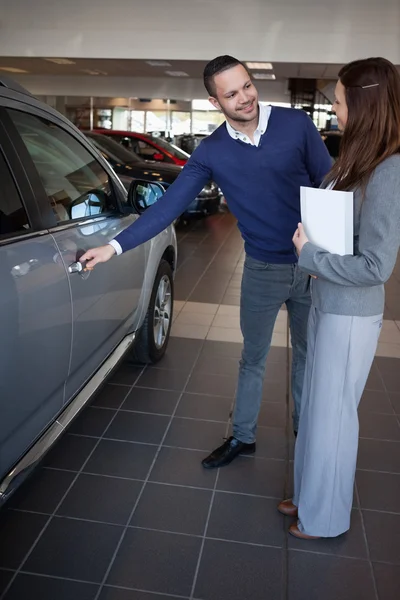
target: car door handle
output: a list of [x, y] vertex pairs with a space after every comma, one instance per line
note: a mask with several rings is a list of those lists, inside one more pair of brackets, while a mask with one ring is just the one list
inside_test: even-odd
[[68, 266], [68, 273], [72, 274], [75, 273], [82, 273], [84, 269], [83, 264], [78, 261], [77, 261]]

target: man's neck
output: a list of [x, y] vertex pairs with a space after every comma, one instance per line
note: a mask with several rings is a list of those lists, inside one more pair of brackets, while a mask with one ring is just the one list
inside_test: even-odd
[[226, 117], [226, 119], [232, 128], [241, 133], [247, 136], [254, 142], [254, 134], [258, 126], [260, 114], [260, 109], [258, 106], [257, 116], [253, 120], [249, 121], [237, 121]]

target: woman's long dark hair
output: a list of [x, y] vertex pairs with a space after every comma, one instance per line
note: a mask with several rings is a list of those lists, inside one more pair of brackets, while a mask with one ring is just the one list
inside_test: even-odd
[[327, 185], [334, 183], [334, 190], [353, 190], [358, 187], [365, 188], [371, 175], [376, 167], [387, 158], [400, 152], [400, 75], [393, 64], [384, 58], [370, 58], [352, 62], [343, 67], [339, 73], [339, 79], [345, 88], [348, 116], [342, 140], [338, 159], [325, 180]]

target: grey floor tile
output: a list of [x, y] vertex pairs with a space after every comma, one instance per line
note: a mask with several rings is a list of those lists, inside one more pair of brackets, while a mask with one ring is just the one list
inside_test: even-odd
[[392, 406], [395, 413], [395, 414], [400, 415], [400, 393], [395, 393], [393, 392], [389, 394], [390, 401]]
[[286, 426], [287, 411], [285, 403], [262, 402], [258, 422], [259, 426], [262, 426], [272, 428], [276, 427], [279, 428], [284, 429]]
[[234, 397], [237, 382], [237, 378], [232, 376], [209, 374], [205, 377], [204, 373], [194, 372], [191, 376], [186, 389], [187, 392], [202, 394], [207, 394], [217, 396], [222, 396], [232, 398]]
[[282, 551], [278, 549], [253, 546], [221, 541], [206, 540], [199, 571], [194, 597], [204, 600], [261, 600], [281, 598], [282, 580]]
[[119, 477], [138, 479], [145, 479], [156, 454], [157, 447], [155, 446], [107, 440], [102, 440], [85, 467], [85, 471], [89, 473]]
[[104, 433], [113, 418], [115, 414], [114, 410], [100, 408], [88, 407], [80, 414], [69, 429], [69, 433], [97, 437], [101, 437]]
[[164, 446], [170, 446], [189, 449], [200, 450], [204, 451], [205, 453], [210, 452], [216, 447], [223, 443], [223, 439], [226, 429], [226, 424], [218, 422], [211, 422], [187, 419], [175, 417], [172, 422], [164, 442]]
[[384, 471], [396, 473], [400, 473], [400, 443], [398, 442], [385, 441], [366, 439], [359, 439], [358, 462], [358, 468], [361, 469]]
[[288, 569], [288, 600], [376, 600], [373, 585], [371, 569], [367, 561], [319, 555], [307, 552], [290, 551]]
[[151, 483], [147, 483], [130, 524], [131, 526], [196, 535], [203, 535], [210, 504], [212, 495], [211, 491]]
[[212, 374], [217, 374], [228, 376], [234, 378], [238, 377], [239, 362], [237, 358], [233, 358], [221, 356], [214, 356], [205, 353], [201, 355], [195, 365], [194, 370], [195, 373]]
[[382, 377], [384, 384], [386, 388], [389, 392], [398, 392], [400, 388], [400, 359], [395, 358], [391, 358], [377, 357], [375, 360], [379, 371]]
[[142, 372], [144, 367], [140, 366], [133, 365], [127, 361], [126, 361], [117, 369], [112, 377], [111, 376], [110, 383], [130, 386], [134, 385], [136, 381]]
[[349, 531], [344, 534], [334, 538], [330, 538], [307, 541], [306, 548], [303, 540], [298, 539], [290, 535], [288, 537], [288, 548], [295, 550], [302, 550], [324, 554], [329, 554], [355, 558], [367, 559], [367, 551], [361, 519], [358, 509], [353, 509], [351, 517], [351, 526]]
[[[169, 346], [166, 353], [161, 361], [157, 363], [157, 367], [162, 369], [169, 370], [175, 370], [183, 372], [187, 374], [192, 371], [197, 359], [198, 354], [201, 349], [197, 350], [195, 354], [185, 352], [184, 349], [180, 352], [177, 351], [171, 352]], [[176, 339], [183, 340], [183, 338], [170, 338], [169, 345], [171, 341]], [[198, 341], [202, 343], [202, 340], [189, 340], [192, 341]]]
[[52, 514], [60, 501], [71, 484], [75, 476], [75, 473], [46, 469], [42, 469], [33, 474], [29, 481], [19, 488], [9, 503], [9, 507], [24, 510]]
[[93, 600], [98, 590], [98, 586], [94, 584], [79, 583], [62, 579], [56, 579], [40, 576], [24, 574], [19, 574], [16, 578], [5, 597], [5, 600], [21, 600], [25, 599], [38, 600], [70, 600], [74, 598], [78, 600]]
[[213, 489], [217, 473], [217, 470], [209, 470], [202, 468], [201, 461], [205, 456], [205, 454], [195, 451], [172, 448], [162, 448], [158, 456], [150, 476], [151, 481], [204, 488]]
[[386, 562], [400, 565], [400, 515], [394, 515], [386, 513], [381, 513], [364, 510], [363, 514], [371, 560], [379, 562]]
[[129, 390], [124, 386], [120, 385], [106, 384], [102, 389], [99, 394], [97, 394], [93, 402], [91, 406], [103, 408], [118, 409], [121, 405]]
[[170, 338], [167, 351], [163, 358], [157, 365], [160, 368], [174, 370], [186, 371], [188, 373], [194, 366], [203, 344], [203, 340], [198, 340], [186, 338]]
[[394, 414], [394, 411], [388, 396], [387, 392], [370, 391], [366, 390], [364, 393], [359, 406], [359, 413], [376, 413], [392, 415]]
[[99, 583], [102, 581], [122, 533], [123, 528], [117, 526], [100, 524], [61, 518], [56, 517], [52, 520], [25, 564], [23, 569], [28, 572]]
[[279, 363], [286, 366], [288, 359], [288, 349], [285, 347], [271, 347], [268, 354], [266, 363], [267, 367], [267, 371], [272, 369], [274, 364]]
[[43, 462], [44, 466], [61, 469], [66, 469], [74, 471], [79, 471], [97, 443], [97, 440], [89, 437], [74, 436], [66, 433], [48, 454]]
[[5, 509], [4, 508], [0, 514], [0, 537], [1, 541], [0, 548], [0, 567], [11, 569], [17, 569], [36, 540], [48, 520], [48, 516], [35, 514], [16, 512]]
[[243, 346], [239, 343], [221, 342], [216, 341], [206, 340], [202, 349], [200, 356], [204, 355], [211, 356], [217, 356], [235, 358], [239, 359], [241, 355]]
[[180, 396], [179, 392], [143, 388], [135, 387], [129, 394], [121, 408], [122, 410], [135, 411], [168, 415], [172, 414]]
[[285, 381], [277, 381], [266, 379], [263, 385], [263, 391], [262, 400], [266, 402], [273, 403], [279, 403], [286, 404], [288, 395], [288, 389], [287, 385]]
[[57, 512], [58, 515], [122, 525], [126, 525], [143, 485], [142, 481], [133, 481], [94, 475], [81, 474], [76, 481]]
[[394, 415], [386, 415], [374, 413], [360, 413], [359, 417], [360, 427], [360, 437], [392, 441], [400, 441], [400, 426], [397, 417]]
[[217, 485], [218, 490], [272, 497], [281, 500], [284, 493], [286, 470], [286, 465], [285, 461], [262, 459], [263, 460], [247, 457], [238, 457], [234, 462], [220, 470], [220, 473]]
[[377, 588], [378, 594], [380, 600], [398, 600], [400, 589], [400, 565], [388, 565], [384, 564], [374, 563], [373, 566]]
[[202, 286], [206, 284], [198, 285], [188, 297], [189, 302], [199, 302], [216, 304], [220, 304], [225, 296], [226, 286], [225, 284], [220, 286], [218, 285], [207, 288]]
[[176, 412], [176, 417], [184, 417], [214, 421], [227, 422], [230, 416], [233, 400], [229, 398], [225, 398], [218, 396], [212, 396], [188, 393], [187, 393], [182, 396]]
[[166, 390], [177, 391], [181, 392], [185, 387], [188, 377], [188, 373], [184, 371], [158, 368], [154, 367], [147, 368], [136, 384], [138, 387], [151, 388]]
[[128, 587], [157, 592], [189, 596], [201, 546], [201, 539], [185, 535], [134, 529], [129, 529], [126, 534], [116, 557], [106, 584]]
[[214, 498], [210, 519], [207, 531], [207, 537], [227, 540], [272, 546], [283, 547], [285, 535], [282, 516], [276, 510], [277, 502], [273, 500], [237, 494], [217, 492]]
[[99, 600], [181, 600], [181, 597], [174, 596], [170, 595], [158, 594], [154, 594], [150, 592], [137, 591], [121, 589], [114, 587], [109, 586], [105, 586], [102, 591], [99, 597]]
[[285, 459], [288, 451], [287, 445], [288, 446], [285, 429], [270, 427], [263, 427], [259, 426], [257, 430], [256, 437], [256, 457], [261, 458], [266, 458]]
[[384, 391], [385, 389], [383, 383], [382, 377], [377, 367], [376, 362], [374, 362], [367, 380], [366, 386], [366, 390]]
[[[11, 571], [0, 570], [0, 594], [2, 594], [8, 585], [12, 578], [15, 572]], [[17, 599], [20, 600], [20, 598]]]
[[286, 384], [288, 378], [288, 374], [287, 361], [283, 360], [279, 362], [273, 362], [271, 361], [267, 362], [266, 370], [265, 375], [265, 382], [269, 382], [276, 381], [282, 382]]
[[362, 471], [358, 471], [356, 480], [359, 494], [361, 507], [367, 509], [391, 512], [398, 512], [400, 515], [400, 474], [393, 474]]
[[170, 420], [169, 416], [149, 415], [137, 413], [123, 412], [119, 412], [111, 425], [105, 434], [105, 438], [116, 440], [138, 442], [152, 444], [160, 444]]

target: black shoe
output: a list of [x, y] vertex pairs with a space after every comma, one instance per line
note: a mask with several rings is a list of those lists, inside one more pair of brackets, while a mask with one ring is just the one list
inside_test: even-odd
[[244, 443], [232, 436], [216, 449], [207, 457], [202, 462], [202, 467], [209, 469], [221, 467], [227, 465], [240, 454], [253, 454], [256, 449], [256, 442], [250, 444]]
[[295, 437], [297, 438], [298, 432], [299, 431], [295, 430], [293, 432]]

